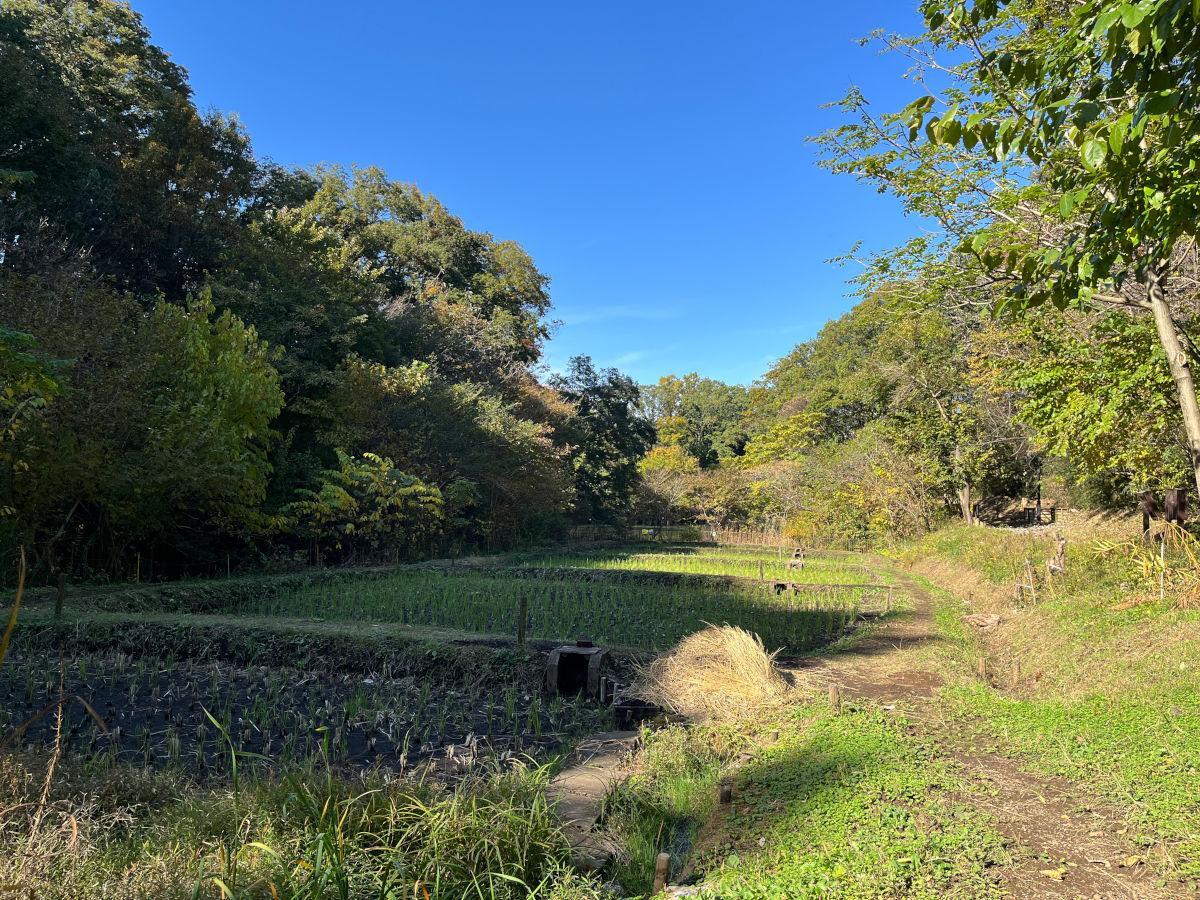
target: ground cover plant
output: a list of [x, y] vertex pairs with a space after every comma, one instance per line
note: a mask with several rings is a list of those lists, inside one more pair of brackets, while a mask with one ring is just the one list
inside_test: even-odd
[[[686, 863], [671, 874], [699, 885], [699, 896], [716, 898], [837, 897], [1001, 897], [993, 867], [1005, 860], [1004, 847], [984, 816], [953, 800], [953, 792], [965, 789], [952, 767], [905, 734], [904, 723], [868, 707], [844, 709], [835, 716], [825, 700], [811, 695], [760, 713], [753, 721], [664, 730], [647, 735], [639, 772], [610, 798], [609, 822], [624, 850], [618, 876], [629, 892], [647, 891], [655, 855], [665, 850]], [[723, 780], [733, 784], [734, 800], [728, 807], [718, 804], [718, 786]]]

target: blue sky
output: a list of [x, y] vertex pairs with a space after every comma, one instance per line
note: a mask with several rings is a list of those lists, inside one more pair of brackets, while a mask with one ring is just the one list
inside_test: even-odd
[[845, 282], [853, 270], [826, 263], [861, 239], [867, 249], [894, 245], [919, 227], [901, 216], [895, 202], [860, 184], [819, 170], [807, 138], [838, 122], [837, 112], [818, 108], [858, 84], [881, 111], [897, 109], [920, 92], [902, 78], [904, 61], [855, 42], [878, 27], [911, 31], [917, 27], [916, 0], [845, 0], [841, 3], [770, 2], [517, 0], [509, 3], [274, 0], [133, 0], [157, 43], [189, 70], [199, 104], [238, 114], [261, 155], [286, 164], [372, 164], [437, 196], [470, 227], [522, 243], [549, 277], [559, 327], [546, 352], [554, 368], [581, 352], [647, 382], [667, 373], [693, 372], [745, 384], [852, 304]]

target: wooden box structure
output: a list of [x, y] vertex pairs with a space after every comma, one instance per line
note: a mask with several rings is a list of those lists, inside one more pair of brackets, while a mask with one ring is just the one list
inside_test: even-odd
[[606, 672], [609, 661], [609, 651], [596, 646], [589, 640], [579, 640], [573, 645], [565, 645], [552, 650], [548, 656], [545, 675], [548, 692], [570, 695], [581, 693], [604, 702], [611, 700], [604, 688], [607, 684]]

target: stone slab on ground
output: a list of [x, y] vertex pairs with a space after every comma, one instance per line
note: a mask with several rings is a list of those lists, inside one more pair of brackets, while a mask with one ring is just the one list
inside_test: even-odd
[[639, 737], [639, 731], [597, 733], [581, 741], [572, 755], [572, 760], [552, 781], [546, 794], [564, 824], [564, 830], [575, 851], [576, 865], [598, 871], [609, 859], [615, 849], [594, 830], [600, 815], [604, 799], [612, 788], [628, 775], [627, 764]]

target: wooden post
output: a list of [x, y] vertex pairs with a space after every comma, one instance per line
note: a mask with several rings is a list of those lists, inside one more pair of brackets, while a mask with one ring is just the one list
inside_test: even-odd
[[517, 641], [518, 649], [522, 651], [526, 650], [526, 635], [528, 611], [528, 599], [526, 595], [522, 594], [519, 599], [519, 605], [517, 629]]
[[1139, 493], [1139, 507], [1142, 514], [1142, 539], [1148, 541], [1150, 536], [1151, 520], [1157, 511], [1154, 497], [1152, 492], [1147, 491]]
[[57, 578], [57, 587], [54, 606], [54, 616], [56, 620], [60, 620], [62, 616], [64, 603], [66, 594], [66, 572], [59, 571]]
[[977, 671], [978, 677], [986, 680], [988, 675], [986, 658], [980, 655], [977, 659]]
[[1014, 658], [1011, 665], [1012, 679], [1013, 686], [1016, 687], [1020, 685], [1021, 681], [1021, 670], [1020, 661], [1018, 658]]
[[719, 786], [719, 802], [722, 804], [730, 804], [732, 801], [732, 784], [725, 782]]
[[659, 854], [656, 860], [655, 872], [653, 884], [652, 894], [658, 894], [665, 890], [668, 875], [670, 860], [670, 855], [664, 852]]
[[841, 710], [841, 702], [840, 687], [836, 684], [830, 684], [829, 689], [829, 697], [832, 710], [836, 714], [840, 714]]
[[230, 554], [227, 553], [226, 558], [226, 572], [227, 578], [231, 576], [231, 565]]
[[1187, 490], [1183, 488], [1167, 489], [1165, 496], [1165, 516], [1166, 520], [1180, 526], [1184, 526], [1187, 515]]
[[141, 559], [141, 554], [139, 550], [136, 556], [135, 583], [140, 583]]

